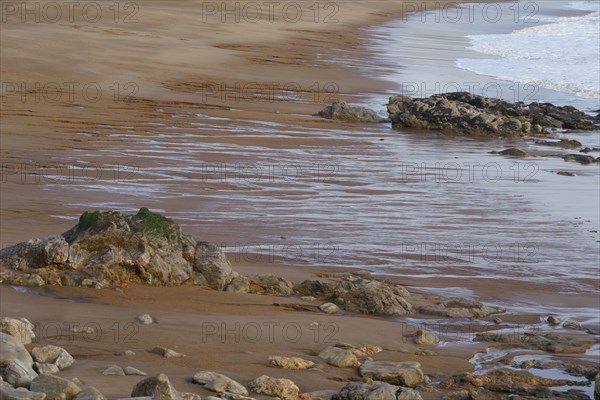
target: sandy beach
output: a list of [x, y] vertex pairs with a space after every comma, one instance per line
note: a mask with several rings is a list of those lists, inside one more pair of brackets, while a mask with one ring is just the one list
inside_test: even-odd
[[[404, 11], [418, 11], [410, 1], [285, 2], [271, 10], [261, 2], [200, 2], [151, 0], [138, 3], [91, 3], [94, 7], [69, 9], [53, 1], [3, 3], [0, 45], [2, 49], [1, 184], [0, 248], [69, 230], [85, 210], [115, 210], [131, 213], [143, 206], [165, 214], [197, 239], [220, 244], [236, 272], [249, 276], [272, 273], [297, 284], [306, 279], [336, 280], [352, 271], [370, 271], [374, 276], [407, 287], [415, 307], [451, 297], [467, 297], [509, 310], [500, 317], [506, 329], [557, 332], [587, 345], [589, 352], [558, 354], [562, 361], [597, 366], [598, 319], [592, 313], [598, 306], [597, 254], [598, 232], [593, 216], [556, 218], [540, 198], [552, 184], [593, 200], [597, 169], [542, 157], [557, 153], [518, 139], [479, 140], [442, 137], [436, 134], [402, 135], [386, 127], [324, 120], [313, 115], [334, 100], [363, 101], [367, 93], [387, 93], [391, 83], [365, 71], [375, 56], [367, 44], [368, 28], [402, 18]], [[221, 372], [245, 385], [262, 374], [294, 380], [302, 392], [337, 390], [361, 377], [355, 369], [332, 367], [317, 357], [322, 348], [339, 342], [382, 346], [383, 351], [372, 358], [387, 361], [418, 361], [434, 385], [420, 391], [423, 399], [440, 399], [450, 391], [435, 385], [449, 376], [474, 371], [473, 355], [487, 350], [489, 343], [472, 341], [475, 333], [495, 329], [494, 315], [477, 320], [378, 317], [346, 312], [330, 315], [320, 312], [318, 300], [222, 292], [199, 286], [161, 287], [130, 286], [122, 290], [48, 286], [26, 289], [3, 283], [0, 287], [0, 316], [28, 319], [35, 324], [36, 342], [26, 347], [50, 344], [66, 348], [77, 364], [57, 375], [98, 388], [108, 399], [127, 397], [140, 376], [108, 377], [100, 373], [109, 365], [133, 366], [151, 375], [166, 373], [177, 390], [208, 396], [215, 394], [190, 381], [198, 369]], [[496, 164], [504, 174], [497, 178], [447, 180], [452, 165]], [[297, 356], [322, 364], [321, 368], [299, 371], [272, 368], [268, 356]], [[540, 157], [531, 163], [499, 158], [487, 152], [516, 143]], [[585, 332], [548, 327], [544, 319], [550, 314], [582, 321]], [[441, 337], [436, 347], [417, 346], [409, 336], [424, 325]], [[187, 356], [164, 360], [148, 351], [162, 345]], [[73, 325], [95, 327], [96, 337], [71, 332]], [[134, 322], [136, 317], [147, 312], [158, 322], [147, 326]], [[560, 180], [557, 170], [577, 173], [578, 182]], [[440, 7], [440, 1], [422, 1], [417, 7]], [[135, 351], [135, 356], [115, 355], [126, 350]], [[360, 65], [339, 60], [366, 60]], [[443, 34], [434, 23], [432, 33]]]

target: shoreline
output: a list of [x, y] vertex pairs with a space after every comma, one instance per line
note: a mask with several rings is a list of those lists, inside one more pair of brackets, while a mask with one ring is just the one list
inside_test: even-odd
[[[340, 94], [335, 97], [352, 101], [359, 93], [386, 88], [383, 81], [367, 78], [354, 69], [342, 65], [345, 74], [340, 74], [336, 65], [312, 67], [317, 51], [326, 51], [340, 40], [346, 49], [357, 45], [365, 11], [371, 3], [363, 2], [350, 12], [352, 28], [310, 30], [310, 24], [293, 29], [277, 29], [282, 38], [261, 46], [241, 45], [237, 48], [226, 42], [238, 40], [243, 24], [226, 33], [224, 43], [204, 42], [200, 57], [190, 54], [182, 64], [173, 69], [167, 60], [177, 54], [177, 48], [167, 49], [175, 40], [161, 40], [161, 56], [154, 59], [159, 67], [139, 66], [133, 56], [127, 57], [113, 44], [109, 52], [119, 61], [109, 68], [106, 76], [114, 76], [121, 62], [140, 69], [147, 85], [140, 85], [143, 94], [117, 103], [103, 98], [100, 103], [62, 104], [10, 103], [3, 105], [2, 159], [4, 163], [28, 162], [71, 164], [73, 147], [84, 155], [111, 146], [113, 140], [128, 144], [127, 129], [114, 128], [133, 126], [135, 131], [148, 130], [148, 124], [182, 114], [181, 120], [194, 122], [193, 114], [277, 124], [293, 124], [308, 128], [299, 135], [292, 131], [296, 128], [280, 127], [293, 137], [289, 140], [256, 137], [250, 128], [248, 137], [227, 139], [222, 130], [232, 121], [212, 121], [210, 145], [234, 143], [249, 146], [271, 142], [280, 147], [322, 146], [325, 152], [344, 144], [353, 145], [358, 153], [367, 146], [360, 140], [366, 135], [362, 128], [346, 124], [338, 125], [306, 117], [315, 109], [331, 101], [331, 94], [313, 90], [315, 71], [319, 71], [319, 90], [324, 88], [323, 83], [339, 81]], [[420, 350], [412, 344], [397, 340], [398, 321], [351, 315], [329, 316], [312, 312], [284, 310], [272, 303], [297, 302], [293, 299], [214, 292], [200, 288], [133, 288], [120, 295], [107, 290], [50, 288], [53, 297], [45, 298], [15, 292], [2, 284], [2, 315], [27, 318], [47, 325], [54, 321], [88, 323], [90, 314], [103, 323], [107, 332], [115, 321], [121, 330], [139, 314], [159, 310], [159, 324], [147, 330], [132, 361], [111, 355], [126, 348], [121, 339], [116, 341], [109, 335], [91, 344], [80, 338], [74, 341], [64, 334], [56, 343], [68, 349], [78, 361], [76, 367], [61, 374], [66, 377], [77, 376], [88, 384], [105, 390], [107, 396], [124, 396], [140, 377], [126, 377], [119, 381], [100, 375], [99, 370], [110, 363], [130, 364], [150, 373], [165, 372], [179, 389], [211, 395], [188, 381], [196, 369], [214, 369], [245, 382], [259, 375], [256, 370], [292, 379], [303, 390], [338, 389], [345, 384], [333, 377], [356, 378], [356, 372], [325, 366], [325, 374], [314, 370], [305, 375], [267, 367], [265, 361], [267, 355], [295, 355], [313, 357], [323, 344], [305, 336], [300, 344], [262, 342], [257, 351], [249, 342], [224, 343], [208, 347], [193, 334], [199, 330], [197, 318], [228, 323], [240, 318], [248, 323], [255, 321], [300, 321], [307, 326], [316, 318], [324, 324], [333, 319], [340, 324], [340, 340], [358, 344], [368, 342], [364, 337], [381, 337], [371, 343], [387, 347], [381, 358], [394, 361], [419, 360], [426, 372], [439, 370], [447, 375], [470, 371], [474, 366], [467, 361], [475, 352], [490, 347], [485, 343], [434, 348], [437, 357], [410, 354]], [[64, 205], [64, 193], [59, 185], [29, 185], [3, 181], [2, 245], [58, 232], [71, 225], [71, 221], [51, 218], [75, 212]], [[306, 102], [288, 101], [246, 102], [211, 92], [201, 102], [197, 98], [206, 80], [232, 88], [237, 83], [264, 82], [255, 78], [266, 72], [278, 81], [300, 82]], [[274, 264], [232, 263], [235, 270], [252, 272], [271, 271], [294, 280], [325, 272], [349, 270], [342, 268]], [[557, 301], [565, 308], [582, 305], [593, 308], [595, 299], [592, 292], [584, 298], [565, 295], [556, 300], [556, 294], [547, 292], [560, 287], [542, 283], [523, 298], [532, 302]], [[472, 281], [468, 284], [483, 301], [504, 297], [506, 291], [531, 289], [532, 284], [508, 282], [498, 288], [489, 281], [480, 285]], [[98, 24], [86, 27], [62, 28], [86, 32], [92, 44], [108, 37], [135, 37], [134, 44], [143, 49], [148, 43], [137, 37], [151, 34], [147, 32], [100, 31]], [[165, 345], [189, 355], [186, 359], [157, 363], [155, 357], [145, 352], [154, 345]], [[369, 14], [369, 25], [400, 17], [390, 5]], [[309, 129], [345, 129], [350, 135], [336, 138], [314, 139]], [[512, 315], [507, 319], [518, 324], [535, 324], [545, 312]], [[209, 57], [217, 44], [220, 50], [207, 65], [208, 73], [194, 73], [192, 61]], [[86, 204], [95, 196], [79, 191], [70, 191], [70, 203]], [[244, 41], [274, 40], [258, 27]], [[3, 60], [10, 81], [23, 79], [22, 73]], [[169, 9], [151, 16], [152, 24], [160, 28], [159, 17], [177, 18]], [[186, 298], [183, 292], [202, 306], [192, 312], [184, 310]], [[454, 279], [436, 279], [434, 287], [457, 286]], [[47, 70], [66, 81], [68, 73], [51, 65]], [[431, 282], [420, 278], [389, 278], [401, 283]], [[166, 66], [175, 79], [158, 79], [157, 73]], [[54, 33], [39, 27], [27, 37]], [[81, 82], [91, 81], [84, 68], [78, 77]], [[437, 393], [421, 392], [424, 399], [439, 398]], [[320, 46], [315, 50], [304, 35], [317, 40]], [[280, 60], [274, 67], [266, 60], [274, 55]], [[104, 163], [111, 164], [121, 162], [119, 158], [112, 156]], [[249, 124], [237, 121], [232, 126], [240, 129]], [[206, 158], [219, 160], [219, 153], [215, 151]], [[97, 64], [103, 64], [97, 55], [88, 54]], [[76, 65], [86, 54], [70, 59]], [[101, 198], [110, 208], [110, 195]], [[120, 83], [138, 78], [133, 73]], [[157, 167], [156, 159], [143, 166]], [[169, 110], [169, 117], [161, 115], [160, 109]], [[212, 28], [204, 27], [202, 32], [208, 36]], [[55, 338], [51, 333], [43, 339], [49, 342]], [[90, 76], [102, 75], [101, 67]], [[185, 225], [194, 225], [194, 221], [182, 220]], [[224, 231], [236, 226], [227, 222]], [[81, 298], [82, 302], [70, 301], [71, 297]], [[156, 129], [157, 137], [167, 131]], [[172, 38], [185, 32], [182, 27]], [[40, 59], [49, 58], [43, 50]], [[70, 37], [59, 29], [56, 33]], [[17, 51], [10, 45], [7, 51]], [[357, 54], [367, 54], [363, 48]], [[124, 136], [112, 136], [116, 131]], [[276, 96], [280, 89], [269, 94]], [[210, 234], [201, 232], [209, 240]], [[232, 67], [225, 73], [224, 66]]]

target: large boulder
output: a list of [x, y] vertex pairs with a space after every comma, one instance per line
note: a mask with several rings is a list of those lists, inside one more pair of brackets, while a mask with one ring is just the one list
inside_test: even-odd
[[400, 362], [376, 361], [365, 361], [360, 368], [360, 375], [363, 377], [398, 385], [412, 387], [427, 382], [427, 378], [422, 371], [420, 367], [420, 363], [412, 361]]
[[235, 275], [219, 246], [205, 242], [197, 243], [191, 236], [184, 234], [176, 222], [142, 207], [137, 214], [127, 215], [112, 211], [104, 212], [99, 211], [82, 213], [77, 225], [61, 235], [32, 240], [0, 250], [0, 278], [7, 283], [30, 285], [44, 285], [87, 286], [91, 287], [120, 286], [139, 283], [154, 286], [172, 286], [186, 283], [207, 284], [217, 289], [223, 289]]
[[392, 316], [404, 315], [412, 312], [412, 305], [404, 298], [410, 295], [403, 287], [384, 282], [352, 276], [334, 283], [307, 280], [295, 286], [294, 291], [300, 295], [320, 297], [343, 308], [347, 311], [373, 315]]
[[263, 375], [249, 383], [248, 386], [253, 392], [272, 397], [277, 397], [283, 400], [296, 400], [299, 393], [299, 388], [291, 380], [283, 378], [274, 378]]
[[29, 367], [33, 367], [33, 359], [20, 340], [12, 335], [0, 332], [0, 367], [4, 367], [14, 360], [19, 360]]
[[323, 118], [351, 122], [383, 122], [387, 121], [386, 119], [381, 117], [374, 111], [367, 108], [357, 106], [353, 106], [344, 101], [336, 101], [331, 105], [326, 107], [317, 114], [319, 116]]
[[336, 400], [423, 400], [419, 393], [419, 392], [413, 389], [402, 387], [379, 381], [373, 381], [368, 383], [354, 382], [349, 383], [342, 388], [336, 397]]
[[597, 129], [594, 118], [570, 106], [560, 107], [545, 103], [537, 103], [525, 104], [521, 102], [513, 103], [502, 100], [483, 97], [465, 92], [458, 92], [434, 95], [427, 98], [414, 98], [406, 96], [396, 96], [390, 97], [387, 109], [394, 128], [410, 128], [424, 130], [436, 130], [452, 133], [487, 136], [522, 136], [543, 135], [547, 134], [546, 128], [557, 128], [590, 130]]
[[6, 317], [2, 317], [0, 320], [0, 332], [13, 336], [19, 340], [23, 344], [30, 344], [35, 337], [33, 330], [35, 326], [30, 322], [23, 318], [19, 320], [12, 318]]
[[38, 375], [31, 383], [30, 390], [34, 392], [41, 392], [46, 394], [46, 400], [72, 400], [77, 394], [81, 392], [81, 388], [71, 381], [63, 378], [52, 375]]

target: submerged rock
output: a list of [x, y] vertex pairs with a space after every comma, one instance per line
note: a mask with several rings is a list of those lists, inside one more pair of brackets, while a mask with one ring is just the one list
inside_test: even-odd
[[506, 156], [519, 157], [526, 157], [530, 155], [526, 152], [517, 148], [509, 148], [498, 152], [491, 152], [491, 154], [497, 154]]
[[513, 103], [502, 100], [483, 97], [465, 92], [457, 92], [434, 95], [428, 98], [413, 98], [406, 96], [394, 96], [389, 98], [388, 111], [393, 127], [443, 131], [443, 132], [485, 136], [533, 136], [546, 134], [546, 128], [558, 128], [588, 130], [597, 129], [594, 118], [570, 106], [561, 107], [546, 103], [537, 103], [525, 104], [521, 102]]
[[563, 138], [558, 141], [554, 141], [538, 140], [535, 141], [536, 144], [555, 147], [567, 148], [571, 149], [581, 147], [582, 143], [576, 140]]
[[323, 118], [351, 122], [386, 122], [387, 120], [378, 115], [375, 111], [362, 107], [349, 105], [346, 101], [336, 101], [331, 105], [326, 107], [317, 114], [319, 116]]

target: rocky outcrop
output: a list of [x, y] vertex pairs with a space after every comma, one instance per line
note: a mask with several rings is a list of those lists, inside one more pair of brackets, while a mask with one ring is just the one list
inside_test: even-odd
[[118, 212], [86, 212], [81, 216], [77, 225], [61, 235], [25, 242], [0, 250], [0, 276], [4, 282], [22, 285], [38, 285], [42, 284], [72, 286], [88, 286], [92, 287], [119, 286], [138, 283], [154, 286], [172, 286], [187, 283], [208, 285], [221, 291], [236, 275], [218, 246], [205, 242], [196, 242], [190, 235], [185, 235], [177, 224], [161, 215], [142, 208], [136, 215], [125, 215]]
[[346, 101], [336, 101], [331, 105], [326, 107], [317, 114], [319, 116], [323, 118], [328, 119], [350, 122], [386, 122], [387, 120], [378, 115], [375, 111], [362, 107], [349, 105]]
[[462, 298], [449, 298], [444, 301], [434, 305], [421, 306], [416, 311], [422, 314], [442, 316], [452, 318], [482, 318], [493, 314], [504, 313], [506, 309], [499, 307], [491, 307], [479, 302]]
[[427, 378], [421, 369], [420, 363], [412, 361], [400, 362], [376, 361], [367, 360], [360, 366], [360, 375], [365, 378], [369, 378], [373, 380], [381, 381], [402, 386], [412, 387], [428, 382]]
[[525, 104], [521, 102], [513, 103], [502, 100], [484, 97], [464, 92], [451, 93], [434, 95], [428, 98], [413, 98], [406, 96], [395, 96], [390, 98], [387, 108], [394, 128], [408, 128], [424, 130], [435, 130], [451, 133], [484, 136], [527, 136], [546, 135], [548, 128], [559, 128], [585, 130], [597, 129], [594, 118], [570, 106], [561, 107], [546, 103], [537, 103]]
[[373, 315], [390, 316], [396, 316], [405, 315], [412, 312], [412, 305], [404, 298], [410, 295], [403, 287], [384, 282], [352, 276], [333, 283], [310, 280], [305, 281], [294, 287], [295, 292], [303, 296], [315, 296], [342, 307], [347, 311]]
[[258, 394], [261, 394], [272, 397], [277, 397], [283, 400], [296, 400], [299, 393], [299, 388], [291, 380], [283, 378], [274, 378], [263, 375], [249, 383], [248, 386], [252, 391]]
[[402, 387], [379, 381], [367, 382], [369, 383], [352, 382], [343, 387], [334, 399], [337, 400], [421, 400], [422, 398], [417, 390]]

